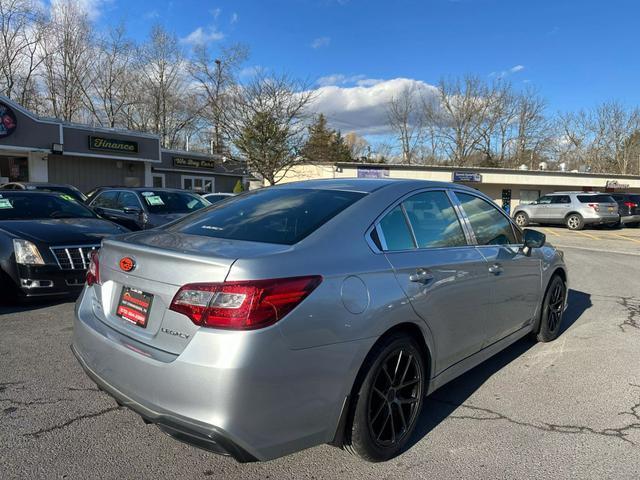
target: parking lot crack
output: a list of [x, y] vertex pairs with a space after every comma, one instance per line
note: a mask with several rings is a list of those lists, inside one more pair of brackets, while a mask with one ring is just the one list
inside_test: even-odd
[[41, 399], [36, 399], [28, 401], [23, 401], [10, 398], [0, 398], [0, 402], [8, 402], [13, 405], [23, 406], [44, 405], [51, 405], [60, 403], [65, 402], [72, 401], [72, 399], [64, 398], [51, 400]]
[[18, 385], [21, 385], [25, 382], [3, 382], [5, 383], [0, 383], [0, 392], [4, 392], [8, 387], [10, 387]]
[[622, 332], [626, 332], [626, 328], [631, 328], [640, 329], [640, 300], [630, 297], [620, 297], [619, 302], [626, 310], [627, 317], [622, 323], [618, 325]]
[[[551, 433], [572, 434], [587, 434], [608, 437], [613, 437], [635, 446], [637, 444], [626, 437], [634, 430], [640, 430], [640, 421], [628, 424], [619, 428], [607, 428], [600, 430], [587, 426], [580, 425], [558, 424], [554, 424], [545, 422], [535, 423], [518, 420], [493, 410], [468, 404], [459, 404], [450, 401], [433, 398], [434, 401], [451, 406], [464, 408], [476, 414], [452, 414], [448, 418], [477, 421], [505, 421], [515, 425], [532, 428], [542, 431]], [[640, 404], [635, 404], [630, 411], [622, 412], [622, 414], [629, 414], [640, 420]]]
[[51, 432], [57, 430], [63, 429], [73, 424], [86, 419], [95, 418], [109, 413], [117, 410], [121, 407], [115, 406], [92, 413], [88, 414], [81, 415], [72, 418], [63, 423], [59, 424], [43, 429], [37, 431], [24, 434], [23, 436], [35, 437], [37, 438], [43, 435]]

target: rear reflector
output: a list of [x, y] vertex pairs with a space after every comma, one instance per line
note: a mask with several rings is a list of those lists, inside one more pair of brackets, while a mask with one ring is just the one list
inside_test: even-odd
[[322, 276], [297, 277], [266, 280], [214, 283], [201, 283], [189, 284], [182, 286], [173, 299], [170, 309], [188, 316], [196, 324], [206, 327], [239, 330], [249, 330], [262, 328], [271, 325], [280, 320], [305, 299], [322, 281]]
[[98, 250], [93, 250], [90, 254], [90, 262], [87, 270], [86, 277], [86, 284], [89, 286], [100, 283], [99, 264]]

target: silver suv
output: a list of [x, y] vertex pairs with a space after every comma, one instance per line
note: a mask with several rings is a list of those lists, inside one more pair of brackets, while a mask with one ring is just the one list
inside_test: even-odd
[[530, 204], [520, 204], [514, 209], [513, 218], [519, 227], [526, 227], [529, 223], [548, 224], [564, 224], [571, 230], [581, 230], [586, 225], [605, 225], [614, 226], [619, 224], [620, 218], [616, 201], [610, 195], [596, 192], [556, 192], [541, 197], [536, 201]]

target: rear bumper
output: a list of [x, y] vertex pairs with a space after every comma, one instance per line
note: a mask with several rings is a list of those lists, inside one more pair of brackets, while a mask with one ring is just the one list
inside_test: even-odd
[[594, 217], [584, 217], [584, 224], [595, 225], [603, 224], [618, 223], [620, 220], [620, 214], [610, 215], [603, 215], [605, 214]]
[[121, 333], [101, 321], [93, 312], [94, 297], [92, 288], [85, 288], [77, 303], [72, 348], [86, 372], [97, 384], [122, 404], [130, 408], [177, 439], [214, 452], [231, 455], [239, 461], [268, 460], [334, 440], [345, 398], [349, 395], [355, 376], [363, 358], [375, 339], [368, 339], [297, 350], [290, 350], [278, 325], [260, 330], [241, 332], [199, 329], [179, 355], [152, 348]]
[[142, 417], [145, 423], [154, 423], [164, 432], [176, 439], [218, 454], [230, 456], [243, 463], [257, 461], [258, 459], [234, 443], [214, 427], [180, 418], [172, 414], [156, 411], [132, 399], [107, 382], [93, 371], [76, 348], [72, 344], [71, 349], [85, 372], [99, 388], [113, 397], [119, 405], [129, 408]]
[[620, 220], [622, 224], [624, 224], [635, 223], [640, 222], [640, 214], [636, 215], [623, 215]]

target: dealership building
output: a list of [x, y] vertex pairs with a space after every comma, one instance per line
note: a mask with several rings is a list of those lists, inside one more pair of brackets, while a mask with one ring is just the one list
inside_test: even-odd
[[184, 188], [197, 191], [231, 192], [239, 185], [245, 186], [248, 178], [245, 163], [225, 156], [162, 149], [159, 136], [120, 129], [110, 129], [69, 123], [55, 119], [41, 118], [5, 97], [0, 96], [0, 184], [17, 181], [64, 183], [71, 184], [84, 191], [104, 185]]
[[530, 203], [545, 194], [557, 191], [572, 191], [631, 192], [640, 193], [640, 175], [605, 174], [570, 172], [546, 170], [528, 170], [470, 167], [429, 166], [349, 163], [336, 163], [334, 164], [310, 164], [297, 166], [288, 171], [282, 182], [289, 182], [309, 179], [354, 177], [363, 178], [403, 178], [461, 183], [481, 191], [493, 199], [509, 213], [518, 203]]

